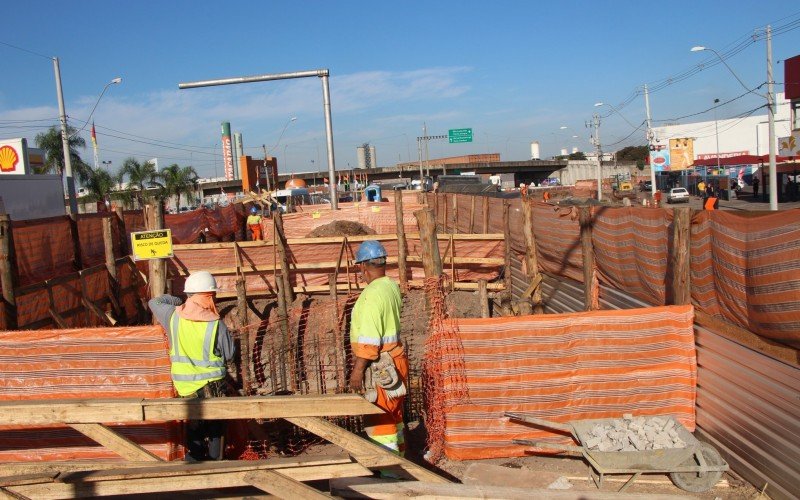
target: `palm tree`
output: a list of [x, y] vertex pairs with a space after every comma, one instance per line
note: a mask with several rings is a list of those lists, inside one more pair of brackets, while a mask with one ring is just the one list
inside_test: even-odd
[[[35, 173], [40, 174], [55, 173], [63, 176], [64, 166], [64, 161], [63, 146], [61, 132], [56, 126], [51, 126], [47, 132], [37, 134], [35, 138], [35, 142], [37, 146], [45, 151], [46, 156], [45, 165], [41, 168], [37, 169]], [[68, 125], [67, 130], [69, 137], [68, 142], [72, 167], [75, 175], [81, 183], [86, 182], [89, 177], [91, 169], [80, 157], [78, 152], [78, 148], [85, 148], [85, 140], [81, 137], [76, 135], [77, 129]]]
[[172, 164], [161, 171], [159, 176], [163, 184], [162, 192], [164, 197], [175, 197], [175, 205], [176, 211], [180, 205], [181, 194], [185, 196], [188, 201], [195, 192], [197, 184], [198, 175], [192, 166], [180, 167], [176, 164]]
[[133, 198], [137, 200], [141, 208], [144, 204], [147, 189], [159, 185], [156, 181], [159, 177], [154, 164], [149, 161], [142, 163], [131, 157], [125, 160], [118, 175], [121, 182], [125, 175], [128, 177], [128, 186], [127, 191], [133, 193]]
[[83, 186], [88, 190], [87, 200], [91, 202], [104, 202], [108, 203], [110, 200], [110, 196], [116, 185], [116, 179], [104, 169], [93, 169], [89, 166], [89, 175]]

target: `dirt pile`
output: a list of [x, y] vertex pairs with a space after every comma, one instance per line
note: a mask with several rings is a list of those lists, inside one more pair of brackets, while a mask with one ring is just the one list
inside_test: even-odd
[[336, 220], [333, 222], [317, 227], [305, 236], [311, 238], [318, 237], [345, 236], [350, 236], [371, 235], [376, 234], [375, 230], [363, 224], [354, 221]]

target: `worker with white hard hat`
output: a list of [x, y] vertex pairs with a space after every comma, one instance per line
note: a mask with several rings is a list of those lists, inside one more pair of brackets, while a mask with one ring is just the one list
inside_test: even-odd
[[[196, 271], [187, 278], [184, 287], [187, 299], [184, 304], [180, 298], [165, 294], [150, 300], [148, 305], [156, 319], [167, 332], [173, 384], [179, 396], [185, 398], [207, 398], [225, 396], [226, 364], [234, 358], [235, 346], [225, 324], [220, 318], [214, 301], [217, 290], [216, 279], [208, 271]], [[189, 420], [186, 433], [187, 461], [222, 460], [222, 437], [224, 433], [223, 421]]]

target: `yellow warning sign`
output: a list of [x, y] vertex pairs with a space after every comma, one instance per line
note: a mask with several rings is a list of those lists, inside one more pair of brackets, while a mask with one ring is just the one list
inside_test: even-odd
[[311, 214], [313, 219], [317, 219], [321, 217], [321, 212], [319, 211], [315, 211]]
[[381, 211], [381, 207], [376, 206], [372, 206], [371, 209], [372, 212], [376, 213]]
[[131, 243], [134, 256], [134, 260], [143, 260], [165, 258], [169, 258], [173, 256], [171, 232], [168, 228], [161, 230], [134, 232], [131, 233]]

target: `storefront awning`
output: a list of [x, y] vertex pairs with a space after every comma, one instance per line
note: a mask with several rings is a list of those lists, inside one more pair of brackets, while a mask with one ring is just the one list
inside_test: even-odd
[[[759, 156], [755, 155], [738, 155], [740, 156], [726, 157], [721, 157], [718, 159], [715, 157], [695, 160], [693, 166], [729, 166], [744, 165], [765, 164], [769, 162], [769, 155], [763, 155]], [[776, 156], [776, 162], [784, 162], [792, 159], [795, 157], [780, 156]]]

